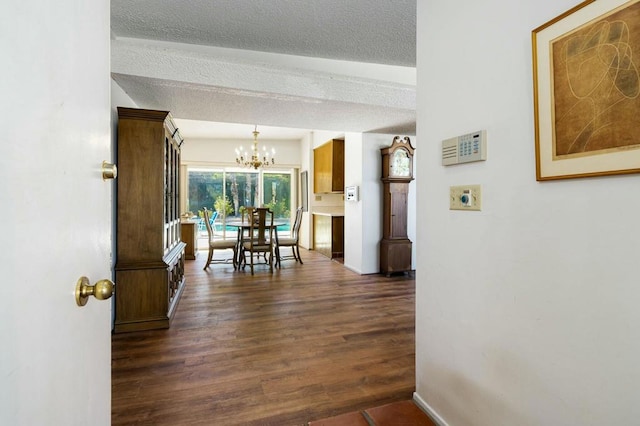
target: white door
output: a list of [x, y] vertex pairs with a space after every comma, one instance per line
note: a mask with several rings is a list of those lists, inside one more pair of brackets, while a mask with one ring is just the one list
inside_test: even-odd
[[77, 307], [74, 297], [76, 282], [83, 275], [89, 277], [92, 284], [103, 278], [111, 278], [111, 194], [113, 181], [103, 181], [100, 173], [102, 160], [111, 160], [110, 123], [110, 13], [108, 0], [79, 1], [75, 0], [40, 1], [6, 0], [0, 23], [0, 239], [0, 425], [110, 425], [110, 334], [111, 300], [99, 301], [92, 297], [85, 307]]

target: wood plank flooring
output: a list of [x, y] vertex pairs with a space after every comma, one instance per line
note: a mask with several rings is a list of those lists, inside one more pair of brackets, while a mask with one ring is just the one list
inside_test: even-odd
[[231, 265], [214, 265], [207, 271], [202, 270], [207, 252], [201, 252], [195, 261], [186, 262], [186, 287], [170, 329], [112, 335], [112, 425], [305, 425], [311, 421], [409, 399], [415, 389], [414, 356], [414, 312], [415, 280], [408, 276], [359, 275], [315, 252], [302, 250], [304, 266], [287, 260], [273, 275], [258, 266], [253, 277], [249, 270], [236, 272]]
[[437, 426], [436, 423], [411, 400], [392, 403], [356, 412], [349, 413], [310, 422], [308, 426], [411, 426]]

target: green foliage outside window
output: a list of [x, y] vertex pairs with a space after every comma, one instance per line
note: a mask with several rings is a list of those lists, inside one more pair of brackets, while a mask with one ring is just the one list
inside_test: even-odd
[[189, 181], [187, 207], [189, 211], [197, 211], [201, 212], [204, 207], [211, 209], [215, 209], [214, 204], [217, 197], [223, 193], [222, 186], [223, 172], [211, 171], [189, 171]]
[[264, 205], [270, 208], [274, 213], [274, 217], [279, 218], [290, 218], [290, 200], [291, 176], [292, 175], [283, 173], [265, 173], [263, 177]]
[[214, 208], [218, 213], [222, 217], [226, 217], [232, 213], [233, 213], [233, 208], [230, 201], [228, 197], [224, 197], [220, 195], [215, 199]]
[[272, 210], [276, 218], [289, 218], [291, 209], [296, 207], [290, 205], [291, 187], [291, 177], [290, 173], [263, 172], [263, 183], [262, 188], [258, 188], [258, 174], [243, 172], [225, 172], [221, 170], [189, 170], [187, 209], [194, 212], [201, 212], [204, 207], [217, 211], [220, 216], [228, 217], [239, 217], [243, 208], [249, 206], [257, 206], [264, 205]]
[[286, 200], [282, 200], [274, 203], [266, 203], [264, 206], [268, 208], [274, 213], [274, 217], [279, 218], [288, 218], [290, 215], [290, 211], [288, 208]]

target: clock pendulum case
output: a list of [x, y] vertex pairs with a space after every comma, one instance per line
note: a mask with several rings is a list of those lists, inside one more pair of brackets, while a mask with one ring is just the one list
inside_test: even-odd
[[414, 149], [408, 137], [401, 138], [397, 135], [393, 140], [391, 146], [381, 149], [382, 161], [383, 203], [383, 237], [380, 244], [380, 266], [381, 272], [389, 276], [393, 273], [403, 272], [411, 272], [412, 243], [407, 236], [407, 216], [409, 183], [413, 180], [413, 159]]

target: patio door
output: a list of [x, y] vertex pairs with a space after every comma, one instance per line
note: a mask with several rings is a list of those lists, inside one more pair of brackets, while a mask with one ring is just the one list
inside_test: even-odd
[[214, 167], [208, 168], [194, 167], [188, 169], [187, 177], [188, 183], [188, 189], [187, 210], [196, 215], [205, 207], [218, 213], [215, 228], [216, 232], [227, 238], [234, 236], [229, 233], [235, 232], [235, 228], [227, 228], [224, 223], [228, 220], [239, 219], [245, 207], [265, 206], [271, 208], [274, 213], [276, 219], [290, 221], [292, 212], [291, 200], [296, 198], [297, 188], [292, 188], [292, 173], [288, 171], [254, 170], [240, 169], [234, 167], [226, 168]]
[[[277, 172], [265, 171], [263, 174], [263, 193], [262, 201], [265, 206], [270, 208], [274, 213], [274, 219], [281, 221], [289, 221], [289, 228], [283, 227], [280, 231], [286, 233], [289, 231], [291, 222], [292, 208], [292, 199], [296, 198], [297, 191], [292, 191], [291, 179], [292, 173], [288, 172]], [[295, 203], [293, 209], [295, 211]]]

